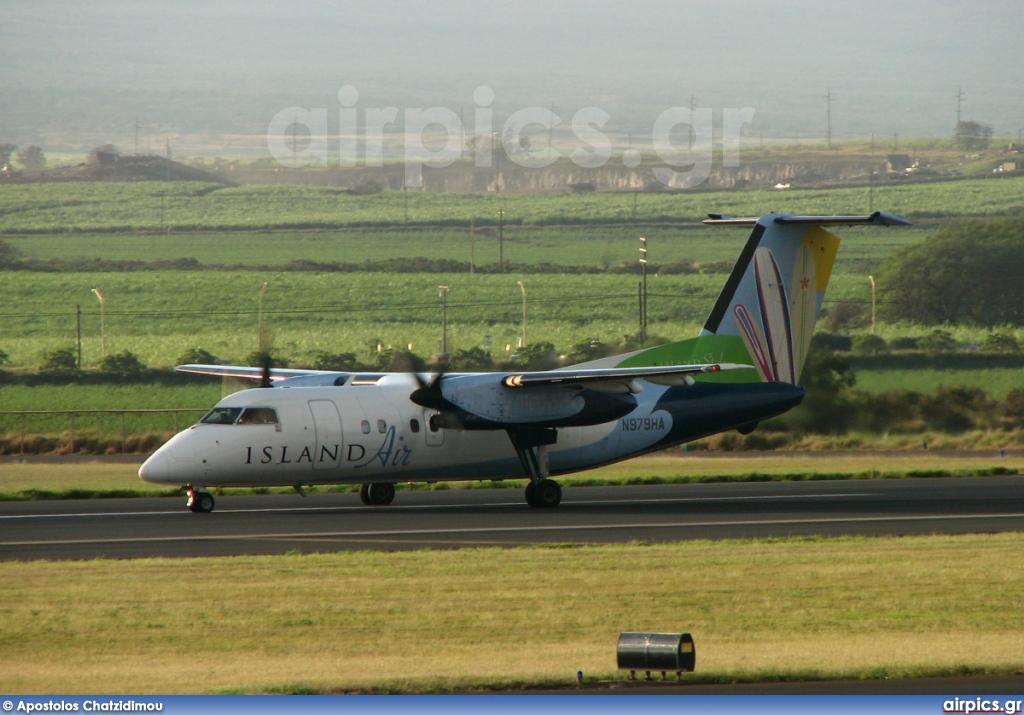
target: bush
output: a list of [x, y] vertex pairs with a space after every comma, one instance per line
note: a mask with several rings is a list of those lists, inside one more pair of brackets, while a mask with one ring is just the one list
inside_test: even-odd
[[852, 349], [853, 341], [851, 337], [830, 333], [817, 333], [812, 336], [811, 343], [811, 348], [814, 348], [836, 352], [847, 352]]
[[869, 317], [868, 312], [862, 304], [846, 301], [840, 301], [831, 306], [827, 311], [822, 311], [821, 319], [833, 333], [864, 327], [868, 323]]
[[1013, 334], [1004, 332], [998, 333], [990, 333], [986, 338], [983, 348], [986, 352], [1005, 353], [1015, 353], [1020, 351], [1020, 344]]
[[905, 390], [895, 390], [877, 394], [860, 392], [855, 392], [853, 396], [854, 422], [857, 428], [869, 432], [881, 433], [900, 428], [909, 429], [919, 420], [919, 407], [923, 396], [916, 392]]
[[951, 333], [944, 330], [935, 330], [927, 336], [919, 340], [919, 349], [932, 353], [945, 352], [951, 352], [956, 350], [957, 344]]
[[78, 370], [77, 353], [74, 347], [65, 348], [57, 350], [52, 353], [44, 353], [44, 360], [40, 371], [47, 373], [58, 373]]
[[980, 422], [987, 421], [994, 412], [992, 402], [988, 395], [980, 388], [972, 386], [957, 386], [948, 388], [942, 386], [936, 390], [935, 394], [923, 397], [921, 403], [921, 414], [924, 421], [930, 428], [954, 433], [965, 431], [974, 427]]
[[1008, 392], [1002, 407], [1002, 415], [1010, 428], [1019, 428], [1024, 427], [1024, 389], [1017, 388]]
[[588, 340], [575, 344], [570, 350], [567, 357], [569, 364], [573, 364], [582, 363], [613, 355], [617, 352], [615, 346], [608, 345], [598, 340]]
[[905, 336], [901, 336], [892, 339], [889, 344], [889, 346], [892, 350], [909, 351], [918, 351], [920, 339], [916, 337]]
[[451, 356], [450, 363], [450, 369], [454, 370], [474, 372], [485, 372], [493, 369], [493, 362], [492, 355], [481, 347], [477, 346], [467, 350], [463, 349], [458, 350]]
[[872, 334], [857, 335], [853, 340], [853, 351], [858, 354], [863, 355], [870, 355], [883, 354], [889, 352], [889, 347], [885, 340], [879, 336]]
[[246, 356], [244, 360], [244, 365], [254, 367], [261, 367], [268, 363], [270, 367], [287, 368], [290, 363], [289, 359], [278, 356], [273, 356], [266, 352], [254, 351]]
[[355, 353], [347, 352], [343, 353], [333, 354], [323, 351], [315, 353], [313, 361], [312, 368], [317, 370], [338, 371], [356, 371], [364, 368], [357, 358]]
[[138, 357], [129, 351], [126, 350], [119, 354], [111, 354], [106, 356], [101, 360], [100, 369], [103, 372], [129, 376], [133, 376], [138, 375], [145, 371], [146, 367], [138, 358]]
[[794, 424], [805, 431], [815, 433], [843, 433], [848, 429], [854, 418], [854, 410], [846, 391], [856, 383], [855, 376], [846, 359], [829, 350], [812, 348], [808, 354], [801, 376], [800, 383], [806, 390], [806, 395], [801, 405], [792, 412]]
[[516, 355], [516, 364], [526, 370], [537, 371], [553, 369], [559, 366], [559, 358], [555, 346], [549, 342], [541, 342], [518, 348]]
[[197, 364], [212, 365], [221, 363], [218, 358], [204, 349], [198, 347], [194, 347], [182, 354], [177, 360], [177, 364], [181, 365], [186, 364]]

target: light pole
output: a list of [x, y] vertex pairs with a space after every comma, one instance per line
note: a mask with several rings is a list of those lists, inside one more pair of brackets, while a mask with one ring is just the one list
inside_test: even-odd
[[647, 239], [640, 236], [640, 248], [639, 246], [641, 272], [642, 278], [640, 304], [640, 339], [641, 347], [644, 347], [647, 335], [647, 304], [648, 300], [647, 281]]
[[447, 351], [447, 296], [450, 286], [444, 285], [439, 286], [439, 296], [442, 300], [442, 334], [441, 353], [446, 355]]
[[105, 336], [105, 300], [102, 294], [96, 289], [94, 288], [90, 291], [95, 294], [99, 301], [101, 309], [101, 338], [102, 354], [105, 359], [107, 354]]
[[527, 342], [527, 301], [525, 287], [522, 281], [517, 281], [522, 293], [522, 347], [526, 348]]
[[258, 304], [258, 352], [262, 355], [264, 352], [263, 327], [263, 301], [264, 295], [268, 287], [269, 283], [265, 282], [261, 288], [259, 295]]

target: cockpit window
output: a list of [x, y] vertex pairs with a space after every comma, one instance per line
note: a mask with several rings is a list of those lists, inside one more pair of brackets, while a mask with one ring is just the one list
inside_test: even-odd
[[246, 407], [238, 420], [237, 424], [276, 424], [279, 422], [276, 411], [272, 408], [266, 407]]
[[201, 419], [201, 423], [227, 425], [234, 424], [242, 412], [242, 408], [232, 407], [214, 407], [206, 416]]

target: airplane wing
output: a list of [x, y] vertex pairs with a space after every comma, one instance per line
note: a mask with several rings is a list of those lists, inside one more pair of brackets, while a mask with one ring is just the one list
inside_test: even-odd
[[[262, 379], [264, 369], [260, 367], [251, 367], [218, 365], [186, 364], [175, 368], [176, 372], [222, 376], [256, 380]], [[271, 380], [278, 381], [296, 377], [324, 374], [337, 374], [332, 371], [324, 371], [305, 369], [293, 369], [271, 368], [269, 371]]]
[[754, 366], [731, 363], [703, 364], [658, 367], [559, 370], [514, 374], [508, 375], [501, 381], [505, 387], [514, 388], [537, 386], [562, 386], [604, 383], [628, 385], [639, 378], [656, 384], [667, 385], [693, 384], [692, 375], [713, 373], [726, 370], [745, 369], [753, 369]]

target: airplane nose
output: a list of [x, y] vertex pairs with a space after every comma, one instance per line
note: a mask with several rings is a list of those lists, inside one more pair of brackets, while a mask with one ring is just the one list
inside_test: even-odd
[[147, 482], [160, 483], [164, 482], [170, 477], [170, 468], [169, 461], [164, 453], [157, 452], [149, 457], [141, 466], [139, 470], [139, 478]]

